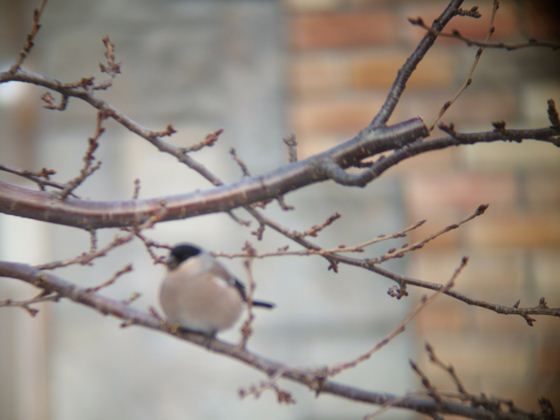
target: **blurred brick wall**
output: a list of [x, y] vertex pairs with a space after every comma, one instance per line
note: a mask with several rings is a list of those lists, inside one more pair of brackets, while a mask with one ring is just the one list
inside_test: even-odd
[[[511, 306], [520, 298], [522, 306], [534, 306], [543, 295], [551, 306], [560, 306], [558, 278], [560, 266], [560, 153], [552, 145], [527, 142], [522, 144], [494, 144], [445, 150], [418, 157], [401, 164], [383, 176], [396, 179], [409, 223], [425, 218], [429, 222], [413, 236], [418, 239], [469, 214], [481, 203], [491, 204], [487, 214], [457, 231], [448, 234], [408, 259], [407, 274], [430, 281], [445, 282], [464, 254], [471, 257], [469, 265], [459, 280], [457, 289], [474, 298]], [[289, 75], [289, 124], [298, 137], [301, 153], [305, 156], [321, 151], [351, 136], [368, 123], [380, 105], [398, 69], [424, 33], [405, 19], [420, 16], [428, 23], [442, 10], [446, 1], [291, 0], [285, 2], [289, 18], [287, 37], [290, 50]], [[469, 390], [514, 398], [526, 407], [536, 407], [538, 397], [542, 395], [552, 399], [560, 410], [560, 329], [558, 320], [542, 318], [531, 328], [519, 317], [506, 317], [442, 297], [416, 320], [418, 356], [437, 383], [452, 389], [452, 384], [444, 375], [429, 367], [425, 356], [421, 356], [423, 343], [429, 340], [444, 360], [454, 364]], [[474, 82], [442, 120], [454, 123], [459, 130], [489, 130], [491, 121], [505, 120], [510, 127], [546, 127], [546, 100], [553, 97], [560, 105], [560, 61], [558, 52], [541, 49], [525, 49], [516, 51], [486, 50], [474, 77]], [[443, 102], [451, 98], [466, 76], [476, 50], [449, 39], [438, 41], [414, 74], [392, 120], [397, 121], [419, 115], [431, 124]], [[553, 2], [523, 2], [503, 1], [497, 15], [494, 41], [514, 42], [530, 37], [558, 39], [558, 6]], [[470, 37], [483, 39], [487, 30], [491, 1], [481, 5], [483, 19], [458, 18], [449, 26]]]

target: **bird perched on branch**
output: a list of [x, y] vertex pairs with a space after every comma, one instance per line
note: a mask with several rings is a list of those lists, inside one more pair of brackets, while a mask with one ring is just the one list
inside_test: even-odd
[[[240, 316], [247, 301], [247, 297], [244, 285], [208, 252], [195, 245], [183, 243], [172, 248], [166, 263], [168, 271], [161, 285], [160, 292], [160, 303], [168, 321], [183, 328], [213, 336], [218, 332], [232, 327]], [[253, 300], [253, 307], [273, 308], [275, 304]]]

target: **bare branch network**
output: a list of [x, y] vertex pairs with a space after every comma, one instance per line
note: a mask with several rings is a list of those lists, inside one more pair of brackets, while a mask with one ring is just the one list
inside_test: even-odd
[[[170, 335], [239, 361], [266, 374], [268, 379], [240, 391], [241, 396], [258, 396], [266, 390], [274, 391], [280, 403], [293, 403], [295, 399], [277, 383], [282, 378], [301, 383], [318, 395], [324, 393], [380, 406], [380, 412], [392, 407], [405, 408], [437, 418], [446, 413], [473, 418], [554, 418], [554, 408], [543, 398], [540, 413], [527, 413], [511, 401], [467, 392], [453, 366], [439, 360], [430, 344], [425, 347], [432, 363], [446, 372], [456, 387], [456, 392], [443, 392], [435, 388], [423, 371], [411, 360], [411, 367], [421, 380], [424, 390], [411, 395], [399, 395], [362, 389], [332, 381], [341, 371], [355, 368], [405, 330], [408, 323], [437, 297], [446, 295], [460, 302], [500, 314], [520, 316], [531, 326], [538, 316], [560, 317], [560, 307], [550, 307], [544, 297], [533, 306], [521, 306], [519, 301], [508, 306], [476, 299], [455, 291], [453, 287], [468, 260], [464, 257], [445, 284], [403, 276], [384, 268], [382, 263], [422, 249], [435, 239], [482, 215], [488, 206], [483, 204], [459, 222], [445, 227], [421, 240], [391, 249], [374, 258], [360, 256], [373, 244], [395, 238], [404, 238], [421, 225], [420, 221], [398, 232], [384, 234], [359, 244], [325, 248], [312, 241], [340, 217], [337, 213], [304, 231], [295, 231], [266, 216], [264, 209], [276, 200], [284, 211], [291, 210], [283, 201], [284, 195], [320, 182], [333, 181], [343, 186], [364, 187], [401, 162], [421, 154], [452, 147], [495, 142], [543, 142], [560, 147], [560, 119], [553, 99], [542, 105], [551, 124], [545, 127], [512, 129], [502, 121], [492, 121], [490, 130], [478, 132], [460, 132], [451, 124], [438, 123], [445, 113], [471, 84], [479, 58], [487, 48], [514, 49], [540, 47], [556, 51], [559, 46], [548, 42], [533, 40], [513, 45], [490, 42], [500, 2], [493, 1], [490, 23], [485, 41], [470, 40], [458, 32], [443, 32], [454, 18], [475, 19], [481, 16], [478, 8], [462, 9], [460, 0], [451, 0], [436, 20], [428, 25], [420, 18], [410, 18], [411, 24], [424, 28], [425, 34], [398, 72], [382, 106], [366, 126], [352, 138], [304, 160], [298, 160], [296, 137], [284, 139], [290, 157], [287, 163], [264, 174], [253, 175], [233, 148], [230, 154], [244, 175], [238, 182], [223, 181], [193, 157], [194, 153], [218, 142], [223, 130], [212, 132], [200, 142], [187, 147], [175, 147], [169, 139], [176, 131], [171, 124], [161, 131], [147, 129], [99, 96], [98, 91], [110, 89], [113, 81], [121, 72], [115, 53], [116, 47], [108, 37], [103, 38], [105, 53], [100, 69], [103, 80], [89, 76], [74, 82], [65, 82], [23, 68], [41, 27], [40, 20], [47, 2], [43, 0], [34, 13], [32, 28], [14, 64], [0, 75], [0, 84], [11, 82], [26, 83], [48, 89], [42, 97], [45, 109], [64, 111], [71, 101], [82, 101], [90, 105], [97, 116], [95, 131], [89, 139], [80, 173], [66, 182], [52, 180], [57, 170], [44, 168], [37, 171], [0, 164], [0, 170], [33, 182], [37, 187], [36, 191], [0, 180], [0, 212], [8, 214], [86, 230], [91, 234], [90, 249], [73, 258], [33, 266], [0, 260], [0, 275], [28, 283], [39, 289], [39, 294], [25, 301], [0, 300], [0, 306], [21, 308], [34, 317], [37, 304], [66, 299], [120, 319], [123, 326], [138, 325]], [[103, 296], [102, 291], [134, 268], [129, 264], [94, 287], [83, 288], [50, 272], [70, 265], [90, 266], [122, 245], [134, 240], [141, 240], [154, 264], [162, 263], [161, 252], [171, 247], [150, 238], [145, 233], [156, 224], [226, 211], [236, 222], [248, 227], [250, 223], [234, 214], [233, 210], [241, 210], [259, 226], [251, 233], [260, 241], [267, 229], [277, 232], [299, 248], [293, 250], [289, 246], [262, 252], [249, 242], [238, 254], [215, 253], [222, 257], [245, 259], [246, 276], [252, 291], [252, 261], [257, 258], [273, 258], [289, 256], [317, 256], [326, 260], [330, 269], [337, 271], [339, 265], [350, 265], [379, 274], [395, 283], [387, 293], [399, 299], [407, 296], [409, 287], [427, 289], [431, 294], [422, 298], [415, 309], [382, 340], [357, 357], [319, 369], [294, 368], [249, 351], [246, 346], [252, 332], [251, 298], [240, 344], [226, 342], [179, 329], [165, 321], [154, 308], [144, 311], [132, 307], [139, 293], [120, 301]], [[95, 154], [107, 120], [112, 120], [153, 146], [157, 151], [173, 156], [178, 162], [206, 179], [211, 185], [209, 189], [139, 200], [140, 183], [136, 181], [133, 198], [119, 201], [94, 201], [80, 198], [77, 191], [102, 166]], [[478, 49], [465, 82], [451, 100], [444, 104], [429, 129], [419, 117], [387, 126], [413, 72], [441, 36], [455, 38]], [[103, 228], [119, 228], [120, 232], [107, 245], [98, 244], [96, 231]], [[436, 126], [442, 131], [438, 137], [430, 134]]]

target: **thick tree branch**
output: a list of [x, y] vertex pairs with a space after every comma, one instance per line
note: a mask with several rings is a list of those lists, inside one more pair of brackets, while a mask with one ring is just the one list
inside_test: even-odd
[[422, 398], [369, 391], [328, 380], [321, 376], [316, 369], [299, 369], [290, 367], [241, 348], [237, 345], [218, 340], [209, 341], [205, 335], [177, 330], [151, 314], [130, 307], [129, 303], [105, 297], [94, 291], [79, 287], [53, 274], [41, 271], [29, 265], [0, 261], [0, 276], [19, 279], [47, 292], [56, 294], [61, 298], [65, 298], [89, 307], [105, 315], [110, 315], [123, 321], [122, 326], [138, 325], [167, 334], [206, 348], [211, 351], [237, 360], [272, 377], [279, 372], [281, 377], [302, 384], [315, 392], [335, 395], [345, 399], [378, 405], [389, 404], [393, 407], [403, 408], [430, 415], [440, 414], [450, 414], [479, 419], [511, 418], [518, 419], [539, 418], [538, 414], [517, 411], [514, 416], [501, 410], [497, 412], [481, 406], [471, 406], [448, 398], [438, 402], [430, 398]]
[[164, 202], [168, 210], [161, 221], [187, 218], [202, 214], [226, 211], [273, 198], [314, 183], [325, 181], [334, 175], [325, 168], [325, 161], [334, 162], [341, 170], [357, 164], [362, 159], [391, 150], [396, 150], [391, 155], [378, 160], [356, 177], [358, 186], [370, 182], [391, 167], [404, 160], [422, 153], [454, 146], [501, 141], [512, 141], [519, 142], [531, 139], [560, 145], [560, 128], [520, 129], [503, 129], [485, 132], [462, 134], [452, 131], [448, 137], [420, 141], [416, 140], [427, 134], [426, 129], [420, 119], [413, 119], [396, 125], [372, 130], [365, 130], [351, 140], [308, 159], [289, 164], [263, 175], [247, 178], [235, 183], [206, 190], [177, 195], [140, 200], [110, 201], [94, 201], [71, 198], [61, 201], [48, 193], [26, 189], [0, 181], [0, 212], [60, 224], [88, 229], [110, 227], [122, 227], [143, 222], [159, 210]]
[[218, 186], [212, 189], [178, 195], [140, 200], [114, 201], [93, 201], [68, 198], [64, 201], [58, 200], [51, 194], [30, 190], [0, 181], [0, 212], [61, 224], [89, 229], [107, 227], [124, 227], [134, 223], [140, 223], [161, 208], [161, 202], [165, 203], [167, 211], [162, 220], [175, 220], [202, 214], [225, 211], [258, 202], [271, 199], [304, 186], [329, 179], [321, 168], [321, 162], [327, 157], [335, 161], [342, 167], [348, 167], [367, 157], [413, 142], [427, 134], [427, 130], [421, 119], [416, 118], [392, 126], [371, 130], [364, 130], [351, 140], [308, 159], [289, 164], [263, 175], [244, 179], [236, 183]]
[[29, 54], [34, 46], [34, 41], [41, 27], [40, 21], [48, 0], [41, 0], [40, 5], [33, 12], [33, 21], [31, 30], [27, 36], [26, 42], [21, 49], [18, 57], [15, 63], [11, 67], [9, 71], [12, 72], [17, 72], [26, 59]]
[[387, 170], [400, 162], [420, 154], [455, 146], [473, 145], [479, 143], [490, 143], [498, 141], [519, 142], [530, 140], [542, 141], [560, 147], [560, 129], [551, 127], [546, 128], [532, 129], [503, 129], [484, 132], [472, 133], [458, 133], [453, 130], [449, 132], [449, 137], [438, 138], [425, 141], [417, 141], [401, 149], [397, 149], [390, 155], [376, 162], [357, 176], [355, 181], [356, 185], [360, 185], [364, 183], [368, 183], [378, 177]]

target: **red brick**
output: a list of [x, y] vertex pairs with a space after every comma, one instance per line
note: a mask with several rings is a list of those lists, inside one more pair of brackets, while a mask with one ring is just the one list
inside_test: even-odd
[[390, 169], [390, 174], [400, 174], [408, 176], [412, 174], [422, 173], [431, 174], [437, 173], [448, 170], [453, 167], [457, 166], [459, 149], [455, 148], [448, 148], [418, 155], [404, 161], [400, 162], [397, 166]]
[[[524, 291], [525, 272], [524, 267], [525, 261], [523, 252], [515, 250], [511, 251], [494, 250], [491, 255], [475, 250], [466, 250], [463, 252], [469, 256], [469, 262], [457, 284], [456, 289], [470, 297], [495, 303], [509, 303], [513, 305], [518, 299], [523, 297]], [[476, 308], [477, 311], [488, 312], [482, 308]], [[497, 317], [501, 315], [491, 313]]]
[[548, 207], [553, 208], [560, 208], [560, 172], [549, 171], [544, 173], [537, 173], [529, 172], [526, 176], [524, 184], [524, 191], [523, 195], [526, 199], [529, 206], [537, 208], [544, 208]]
[[[458, 129], [463, 128], [459, 125], [482, 125], [491, 129], [490, 122], [501, 120], [510, 121], [518, 115], [518, 98], [511, 89], [477, 89], [475, 80], [473, 87], [468, 89], [451, 107], [444, 116], [442, 121], [456, 123]], [[451, 88], [446, 95], [438, 92], [427, 94], [405, 95], [396, 110], [396, 117], [400, 119], [409, 118], [419, 115], [424, 119], [427, 125], [431, 125], [437, 116], [443, 104], [452, 98], [455, 88]]]
[[482, 334], [479, 330], [471, 333], [462, 333], [452, 334], [448, 332], [443, 332], [439, 334], [429, 334], [427, 340], [433, 347], [438, 357], [446, 363], [451, 364], [455, 367], [458, 375], [466, 381], [473, 383], [473, 379], [481, 380], [487, 378], [505, 380], [519, 379], [524, 380], [526, 374], [530, 369], [531, 360], [528, 347], [510, 337], [501, 337], [494, 334], [490, 336]]
[[460, 148], [461, 158], [469, 169], [478, 170], [517, 170], [521, 168], [529, 170], [557, 170], [560, 165], [560, 154], [555, 146], [543, 142], [527, 140], [521, 143], [500, 142], [496, 142], [488, 144], [481, 144]]
[[390, 2], [390, 0], [283, 0], [290, 13], [330, 12], [340, 10], [364, 10], [373, 7], [377, 7], [381, 4]]
[[539, 250], [534, 252], [532, 256], [533, 266], [533, 277], [535, 282], [534, 286], [537, 297], [544, 297], [547, 299], [549, 306], [560, 307], [560, 287], [558, 279], [558, 273], [560, 273], [560, 248], [554, 248], [550, 250]]
[[375, 113], [382, 103], [382, 99], [379, 95], [377, 98], [372, 95], [365, 97], [354, 97], [342, 98], [309, 100], [299, 101], [294, 104], [291, 109], [291, 119], [293, 127], [293, 131], [298, 137], [313, 136], [320, 134], [329, 134], [352, 135], [367, 125]]
[[296, 15], [291, 18], [289, 34], [292, 47], [298, 50], [353, 47], [360, 46], [371, 46], [390, 43], [395, 40], [396, 28], [393, 14], [382, 10], [372, 12], [350, 12], [326, 14], [310, 14]]
[[[387, 88], [391, 85], [395, 78], [399, 69], [403, 64], [408, 56], [408, 52], [390, 51], [384, 51], [376, 54], [361, 55], [350, 59], [349, 72], [351, 74], [352, 84], [355, 89]], [[450, 87], [453, 80], [453, 76], [454, 66], [450, 56], [446, 54], [437, 53], [428, 55], [422, 62], [413, 74], [407, 85], [408, 88], [441, 88]]]
[[350, 60], [349, 69], [352, 84], [355, 89], [388, 88], [395, 78], [397, 72], [406, 58], [405, 54], [387, 51], [384, 51], [374, 55], [362, 56], [355, 57]]
[[467, 225], [463, 231], [466, 235], [467, 243], [472, 247], [560, 247], [560, 211], [521, 213], [492, 212], [491, 208], [485, 216], [480, 218], [474, 223]]
[[466, 215], [476, 209], [480, 204], [487, 203], [497, 208], [514, 206], [518, 196], [514, 175], [509, 173], [497, 174], [487, 173], [440, 171], [438, 173], [426, 174], [412, 174], [404, 179], [406, 203], [412, 214], [433, 214], [442, 208], [451, 208], [462, 212]]
[[[382, 89], [384, 93], [395, 78], [398, 70], [407, 58], [407, 53], [393, 50], [374, 53], [345, 55], [329, 53], [325, 54], [307, 54], [296, 56], [292, 61], [290, 74], [292, 89], [295, 95], [306, 97], [314, 95], [332, 94], [346, 90], [365, 91], [363, 90]], [[450, 88], [453, 80], [453, 63], [449, 56], [440, 54], [432, 54], [425, 59], [414, 73], [407, 86], [409, 89]]]
[[319, 12], [332, 11], [336, 9], [340, 5], [341, 1], [339, 0], [284, 0], [284, 3], [290, 13], [300, 13]]
[[[476, 19], [465, 17], [456, 17], [447, 25], [444, 31], [449, 33], [453, 30], [458, 30], [463, 36], [478, 40], [485, 40], [488, 31], [491, 13], [491, 2], [487, 2], [479, 8], [482, 15], [481, 19]], [[491, 39], [495, 41], [504, 41], [521, 36], [520, 25], [515, 6], [504, 2], [500, 2], [500, 7], [497, 12], [494, 25], [495, 31]], [[431, 25], [432, 21], [440, 15], [448, 2], [441, 0], [437, 5], [433, 2], [427, 5], [419, 5], [416, 3], [405, 8], [405, 13], [403, 19], [410, 17], [421, 17], [427, 25]], [[415, 44], [424, 36], [426, 31], [416, 26], [410, 25], [407, 21], [408, 27], [406, 37], [410, 42]], [[444, 38], [440, 38], [440, 42], [448, 44], [454, 44], [459, 41]]]
[[538, 375], [560, 377], [560, 337], [559, 335], [541, 339], [538, 347], [536, 368]]
[[467, 328], [472, 324], [469, 321], [469, 310], [466, 306], [459, 303], [455, 304], [448, 302], [449, 298], [443, 296], [439, 296], [436, 301], [431, 304], [427, 307], [416, 317], [415, 324], [421, 334], [437, 331], [461, 331]]
[[[523, 285], [525, 280], [524, 261], [524, 252], [516, 250], [495, 250], [490, 254], [480, 251], [470, 249], [454, 250], [440, 250], [432, 252], [428, 250], [415, 253], [410, 264], [409, 274], [423, 280], [441, 283], [445, 283], [457, 267], [463, 255], [469, 256], [469, 262], [457, 280], [455, 290], [476, 299], [505, 304], [509, 302], [512, 306], [516, 300], [523, 297]], [[444, 300], [457, 305], [467, 305], [458, 301], [443, 297]], [[486, 309], [471, 307], [471, 311], [489, 313]]]
[[[547, 316], [540, 316], [536, 317], [537, 321], [535, 325], [541, 331], [545, 334], [558, 334], [558, 322], [559, 322], [557, 317]], [[527, 306], [533, 306], [537, 304], [537, 302], [527, 302]], [[550, 307], [554, 303], [558, 303], [556, 302], [549, 301]], [[557, 306], [559, 305], [554, 305]]]
[[298, 159], [304, 159], [318, 153], [326, 150], [340, 144], [343, 139], [339, 136], [327, 135], [319, 135], [315, 136], [303, 136], [297, 137], [298, 143]]
[[[494, 312], [480, 308], [473, 311], [472, 327], [480, 331], [492, 332], [498, 334], [502, 334], [515, 335], [518, 339], [529, 340], [530, 338], [530, 328], [524, 319], [519, 316], [498, 314]], [[504, 299], [496, 300], [492, 303], [506, 303]], [[512, 306], [515, 302], [512, 301], [507, 303]]]
[[[489, 126], [491, 121], [496, 121], [501, 120], [510, 121], [517, 116], [519, 108], [518, 103], [519, 99], [511, 89], [502, 89], [498, 88], [494, 89], [482, 88], [478, 89], [475, 79], [472, 90], [467, 90], [447, 112], [442, 120], [446, 121], [484, 124]], [[439, 113], [439, 107], [434, 110]]]
[[[420, 241], [449, 225], [457, 221], [462, 217], [457, 212], [446, 209], [439, 209], [437, 212], [418, 214], [410, 212], [409, 217], [411, 223], [424, 219], [428, 221], [410, 233], [409, 238], [410, 242], [415, 242]], [[424, 248], [429, 250], [454, 247], [460, 246], [460, 234], [457, 230], [453, 230], [429, 242]]]
[[[556, 75], [558, 72], [558, 67], [549, 63], [544, 63], [541, 67], [540, 62], [538, 68], [541, 73], [540, 77], [533, 75], [529, 73], [527, 78], [523, 81], [523, 100], [521, 105], [522, 119], [527, 123], [524, 125], [535, 127], [545, 127], [551, 125], [546, 111], [548, 99], [555, 98], [558, 108], [560, 96], [560, 79]], [[550, 73], [549, 78], [542, 73]], [[538, 58], [534, 60], [538, 63]]]
[[332, 94], [340, 91], [348, 87], [347, 80], [349, 76], [345, 64], [340, 56], [332, 54], [327, 55], [310, 55], [298, 56], [292, 59], [290, 76], [293, 93], [298, 97], [310, 97], [314, 95]]
[[462, 257], [456, 250], [447, 250], [443, 251], [432, 252], [426, 251], [418, 251], [414, 253], [408, 266], [407, 274], [412, 277], [431, 282], [444, 283], [448, 280], [460, 262]]

